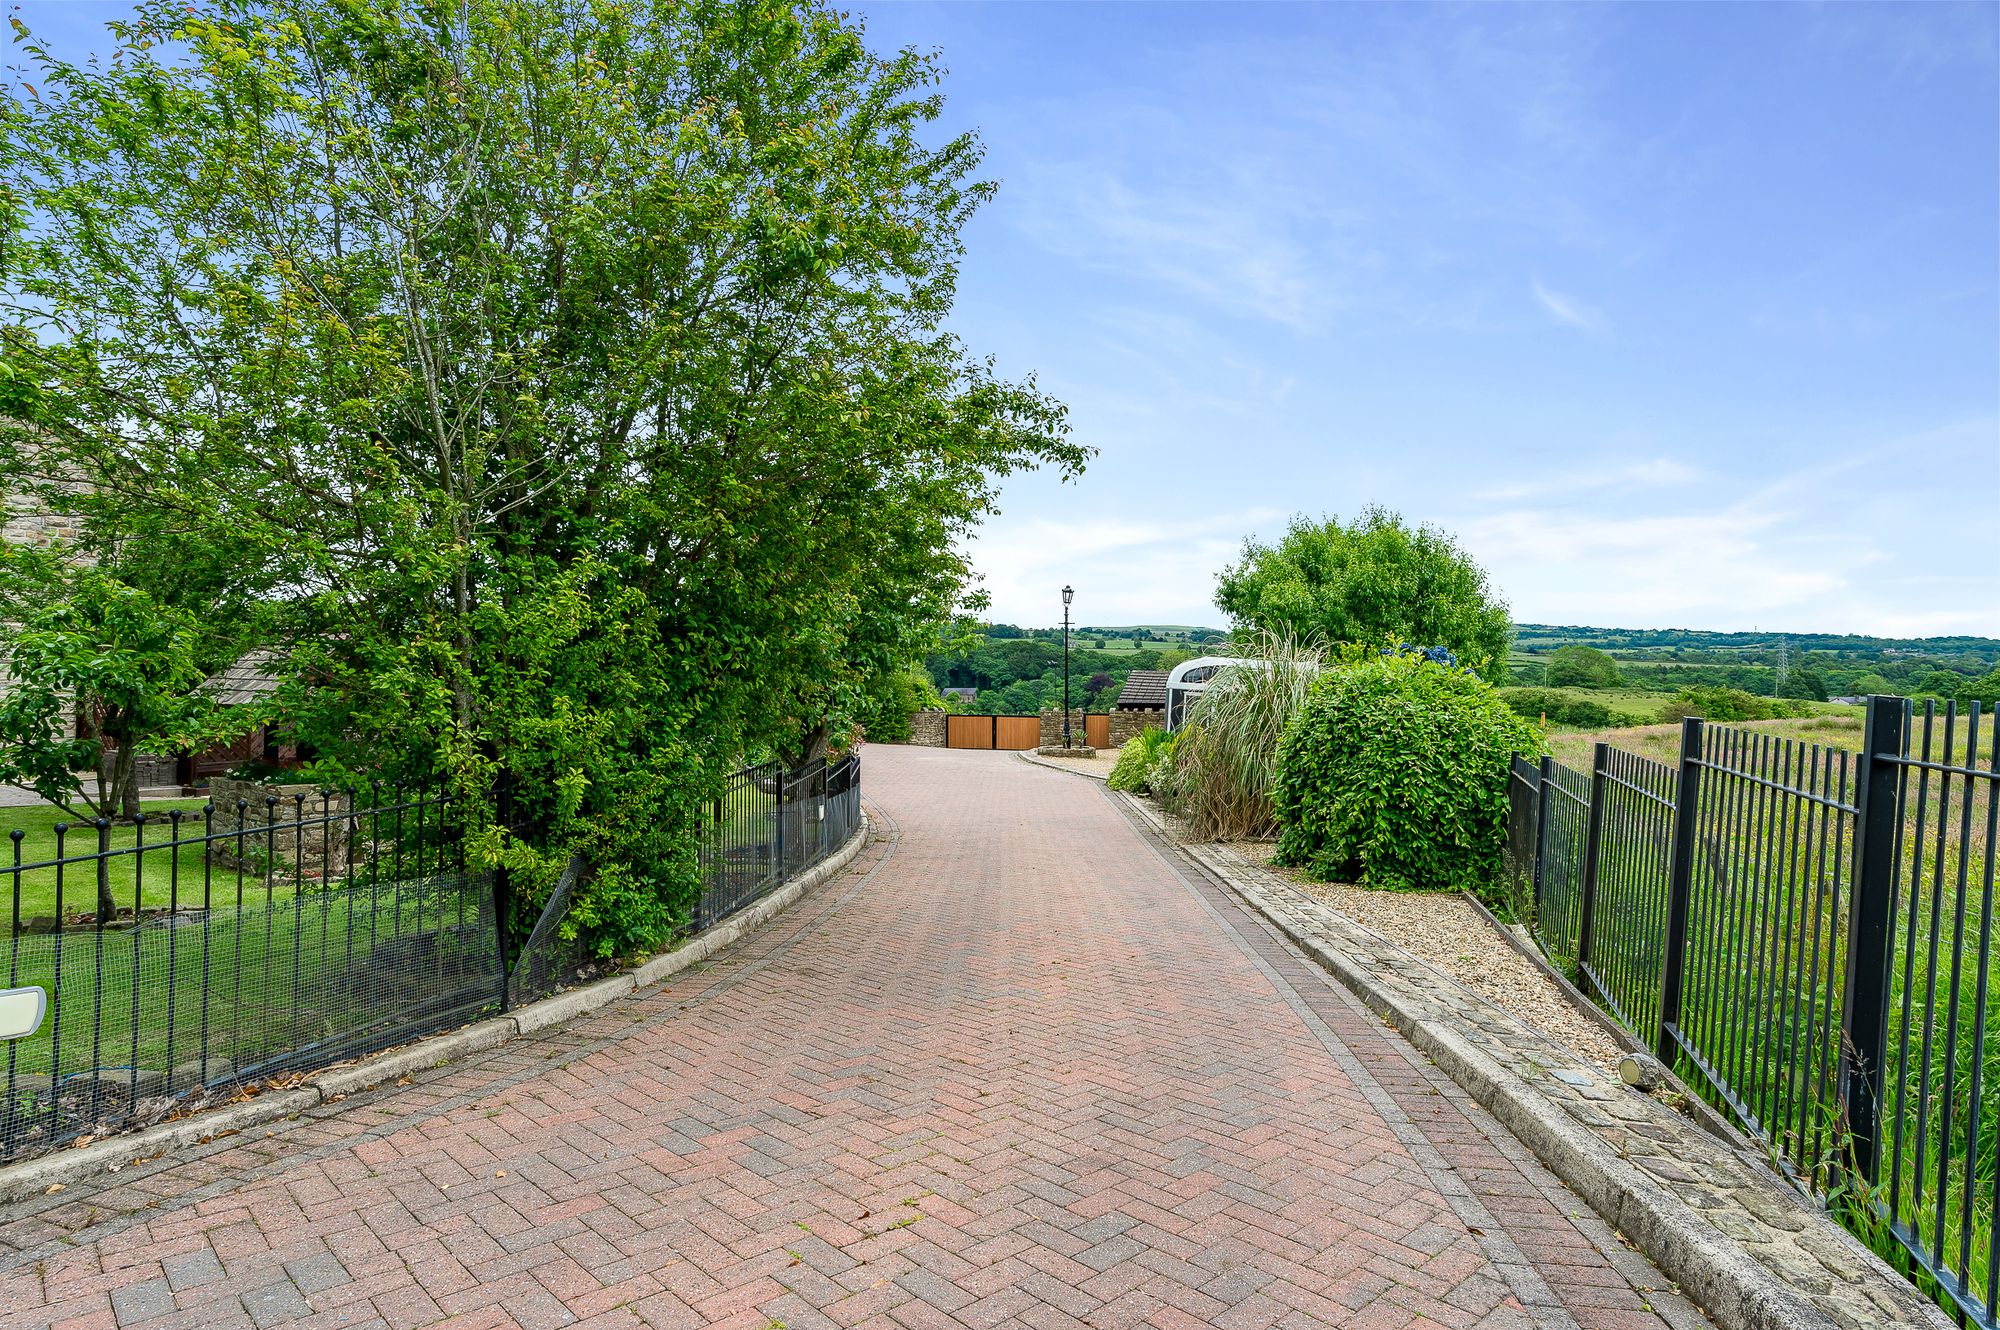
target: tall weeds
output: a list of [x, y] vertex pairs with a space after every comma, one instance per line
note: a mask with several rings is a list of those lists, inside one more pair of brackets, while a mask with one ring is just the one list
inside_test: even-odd
[[1223, 669], [1208, 685], [1187, 716], [1173, 744], [1171, 777], [1157, 793], [1183, 824], [1183, 833], [1197, 840], [1257, 839], [1273, 836], [1277, 827], [1270, 796], [1275, 781], [1279, 742], [1292, 715], [1298, 710], [1323, 662], [1323, 653], [1287, 634], [1257, 634], [1236, 642], [1244, 663]]

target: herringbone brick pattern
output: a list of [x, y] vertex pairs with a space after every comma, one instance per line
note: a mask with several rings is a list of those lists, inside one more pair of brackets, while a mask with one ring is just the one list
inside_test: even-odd
[[136, 1164], [118, 1185], [47, 1198], [0, 1223], [0, 1326], [619, 1327], [1246, 1327], [1656, 1326], [1654, 1276], [1568, 1214], [1552, 1184], [1434, 1081], [1394, 1037], [1337, 997], [1297, 957], [1179, 877], [1091, 784], [993, 753], [869, 748], [867, 793], [898, 836], [878, 839], [850, 871], [716, 963], [560, 1031], [169, 1165]]

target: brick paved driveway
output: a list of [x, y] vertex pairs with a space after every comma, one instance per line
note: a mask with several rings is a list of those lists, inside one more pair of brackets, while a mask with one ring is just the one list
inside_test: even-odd
[[0, 1218], [0, 1325], [415, 1327], [1024, 1327], [1569, 1326], [1623, 1330], [1699, 1319], [1451, 1085], [1212, 887], [1183, 877], [1095, 784], [995, 753], [869, 748], [864, 786], [885, 830], [846, 873], [719, 961], [570, 1027], [170, 1164], [135, 1165], [110, 1188], [76, 1188]]

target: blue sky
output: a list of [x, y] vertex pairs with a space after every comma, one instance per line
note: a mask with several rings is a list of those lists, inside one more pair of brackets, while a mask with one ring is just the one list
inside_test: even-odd
[[1077, 435], [1103, 451], [1079, 484], [1019, 480], [975, 548], [1000, 620], [1049, 623], [1069, 581], [1083, 622], [1217, 622], [1212, 578], [1249, 533], [1276, 534], [1292, 512], [1347, 515], [1374, 501], [1457, 532], [1523, 620], [1642, 626], [2000, 634], [2000, 147], [1995, 6], [1529, 6], [862, 4], [873, 43], [940, 48], [949, 67], [947, 125], [979, 128], [1001, 194], [972, 226], [954, 325], [970, 344], [1067, 400]]
[[[874, 45], [940, 48], [949, 70], [944, 130], [978, 128], [1000, 196], [971, 225], [954, 326], [972, 348], [1066, 400], [1076, 435], [1102, 451], [1080, 483], [1018, 478], [973, 549], [999, 619], [1037, 625], [1060, 618], [1059, 586], [1074, 583], [1082, 623], [1219, 623], [1212, 581], [1247, 535], [1275, 536], [1292, 513], [1349, 515], [1371, 502], [1450, 528], [1486, 567], [1520, 620], [1610, 625], [2000, 635], [2000, 9], [1990, 4], [1522, 6], [865, 3], [857, 7]], [[123, 5], [40, 1], [20, 11], [38, 33], [73, 51]]]

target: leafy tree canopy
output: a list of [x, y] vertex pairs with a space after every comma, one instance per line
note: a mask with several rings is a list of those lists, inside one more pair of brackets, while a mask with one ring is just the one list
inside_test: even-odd
[[1617, 661], [1599, 649], [1577, 645], [1564, 645], [1554, 652], [1546, 667], [1545, 682], [1550, 687], [1610, 688], [1618, 686], [1620, 677]]
[[1404, 642], [1443, 647], [1474, 669], [1490, 671], [1505, 661], [1511, 630], [1507, 608], [1490, 589], [1486, 575], [1446, 532], [1434, 526], [1410, 527], [1397, 513], [1369, 506], [1350, 524], [1295, 518], [1283, 539], [1274, 547], [1246, 541], [1242, 559], [1221, 573], [1215, 602], [1240, 627], [1252, 627], [1309, 641], [1382, 645]]
[[1030, 384], [1005, 381], [946, 332], [964, 223], [989, 194], [975, 137], [937, 135], [939, 65], [929, 55], [871, 52], [857, 25], [829, 7], [496, 0], [142, 0], [103, 63], [68, 65], [28, 38], [38, 75], [0, 111], [0, 299], [13, 474], [112, 533], [173, 530], [195, 575], [270, 603], [302, 666], [284, 705], [325, 759], [447, 774], [477, 813], [496, 784], [515, 790], [511, 834], [484, 831], [474, 854], [515, 866], [524, 910], [574, 849], [596, 866], [581, 911], [605, 951], [658, 943], [692, 900], [692, 814], [703, 780], [752, 750], [805, 758], [841, 733], [933, 636], [968, 584], [959, 538], [994, 506], [996, 479], [1022, 467], [1080, 468], [1088, 451], [1065, 439], [1062, 408]]

